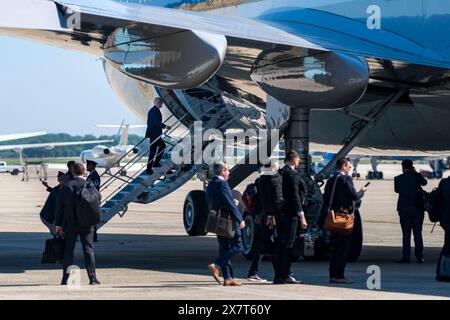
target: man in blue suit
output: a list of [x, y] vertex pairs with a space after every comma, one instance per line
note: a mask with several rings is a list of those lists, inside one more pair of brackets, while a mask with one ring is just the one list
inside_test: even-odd
[[162, 119], [162, 115], [160, 110], [163, 104], [162, 99], [157, 96], [154, 101], [154, 106], [148, 111], [147, 125], [146, 138], [149, 138], [151, 143], [147, 168], [147, 173], [152, 174], [153, 172], [153, 167], [160, 167], [160, 161], [164, 153], [166, 145], [162, 138], [162, 130], [166, 129], [170, 130], [171, 128], [163, 123]]
[[238, 254], [242, 252], [243, 248], [242, 237], [241, 230], [245, 228], [245, 223], [241, 213], [237, 207], [237, 200], [233, 199], [232, 191], [227, 181], [230, 174], [229, 168], [223, 162], [217, 162], [213, 167], [215, 176], [208, 185], [206, 192], [209, 208], [216, 211], [223, 207], [227, 207], [232, 214], [235, 222], [235, 235], [233, 239], [225, 238], [227, 237], [217, 236], [219, 247], [219, 258], [208, 266], [211, 273], [215, 280], [220, 284], [222, 284], [220, 280], [220, 272], [221, 270], [224, 281], [224, 286], [240, 286], [242, 283], [234, 279], [231, 263], [231, 259]]

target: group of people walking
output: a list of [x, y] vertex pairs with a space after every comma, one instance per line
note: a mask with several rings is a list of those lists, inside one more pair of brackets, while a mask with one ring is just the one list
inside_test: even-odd
[[[264, 254], [263, 243], [263, 235], [267, 230], [271, 230], [274, 251], [271, 256], [274, 273], [273, 284], [299, 284], [303, 282], [295, 279], [291, 269], [291, 251], [297, 238], [299, 229], [306, 230], [308, 226], [304, 210], [307, 199], [307, 188], [298, 169], [300, 162], [299, 154], [293, 150], [286, 154], [286, 162], [283, 168], [279, 169], [276, 163], [270, 163], [263, 168], [260, 177], [255, 181], [256, 193], [256, 203], [254, 213], [256, 217], [255, 237], [256, 245], [253, 260], [247, 278], [252, 281], [268, 281], [261, 278], [258, 273], [259, 265]], [[209, 269], [214, 279], [221, 285], [220, 272], [224, 280], [223, 285], [228, 286], [239, 286], [243, 284], [239, 281], [235, 280], [231, 271], [231, 258], [243, 251], [241, 230], [245, 228], [245, 223], [235, 201], [232, 197], [232, 192], [227, 182], [229, 175], [229, 168], [224, 163], [215, 163], [214, 168], [215, 176], [209, 184], [206, 193], [210, 209], [216, 211], [225, 206], [232, 212], [236, 222], [234, 239], [218, 236], [219, 246], [219, 258], [209, 265]], [[358, 193], [355, 189], [350, 173], [352, 168], [349, 159], [343, 158], [337, 162], [338, 173], [327, 182], [325, 189], [325, 206], [338, 210], [344, 209], [350, 211], [354, 211], [354, 203], [362, 198], [367, 188], [362, 188]], [[345, 235], [333, 234], [333, 247], [329, 270], [330, 282], [335, 283], [352, 283], [344, 274], [351, 239], [351, 235]], [[331, 191], [333, 184], [335, 191], [332, 200]]]
[[[270, 255], [274, 271], [273, 284], [294, 284], [303, 282], [296, 279], [291, 271], [291, 251], [297, 238], [299, 229], [306, 230], [308, 225], [304, 212], [306, 204], [306, 187], [298, 170], [300, 159], [298, 153], [290, 150], [286, 156], [284, 168], [279, 169], [277, 163], [271, 162], [263, 168], [253, 187], [248, 193], [254, 194], [256, 201], [251, 213], [255, 216], [254, 249], [253, 258], [247, 279], [251, 281], [268, 282], [259, 276], [259, 266], [264, 256]], [[411, 263], [411, 235], [414, 234], [416, 263], [424, 263], [422, 231], [427, 203], [427, 193], [421, 188], [427, 184], [426, 179], [416, 171], [411, 160], [403, 160], [402, 165], [403, 173], [395, 178], [395, 192], [399, 194], [397, 209], [403, 235], [403, 245], [402, 256], [398, 263]], [[215, 176], [207, 188], [207, 197], [210, 209], [216, 211], [223, 207], [228, 207], [233, 213], [237, 225], [234, 239], [218, 236], [219, 246], [219, 258], [208, 266], [215, 280], [221, 284], [220, 273], [222, 272], [224, 286], [238, 286], [243, 284], [234, 279], [231, 269], [231, 258], [243, 251], [242, 234], [245, 224], [227, 182], [230, 173], [228, 167], [222, 163], [216, 163], [214, 167]], [[356, 191], [351, 175], [352, 163], [348, 158], [340, 158], [336, 164], [336, 174], [328, 180], [325, 187], [322, 225], [329, 212], [341, 212], [354, 213], [367, 190], [367, 186]], [[442, 275], [442, 270], [450, 261], [450, 208], [450, 177], [441, 181], [436, 191], [440, 204], [433, 204], [438, 207], [441, 213], [439, 222], [445, 232], [445, 240], [436, 271], [438, 281], [450, 281], [449, 274]], [[329, 268], [329, 282], [334, 283], [346, 284], [354, 282], [345, 277], [345, 269], [352, 241], [352, 232], [346, 234], [331, 232], [331, 252]], [[267, 254], [268, 236], [273, 240], [271, 253]]]

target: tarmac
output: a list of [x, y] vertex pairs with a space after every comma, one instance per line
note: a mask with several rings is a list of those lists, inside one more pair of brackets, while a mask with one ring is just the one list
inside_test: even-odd
[[[50, 235], [40, 221], [39, 212], [48, 194], [38, 180], [32, 179], [28, 182], [21, 182], [21, 176], [0, 175], [0, 285], [0, 299], [41, 299], [62, 300], [71, 299], [104, 300], [125, 299], [177, 299], [277, 300], [372, 299], [405, 300], [420, 299], [450, 299], [450, 283], [436, 282], [434, 278], [437, 260], [442, 246], [444, 233], [438, 225], [431, 234], [433, 226], [426, 217], [424, 228], [425, 263], [421, 265], [416, 264], [400, 265], [393, 262], [401, 257], [401, 232], [398, 216], [395, 209], [397, 197], [393, 190], [393, 175], [398, 174], [398, 165], [382, 165], [378, 168], [386, 172], [386, 180], [372, 182], [361, 207], [364, 229], [364, 245], [361, 257], [357, 262], [348, 265], [346, 275], [356, 282], [351, 285], [337, 285], [328, 283], [328, 261], [300, 261], [292, 265], [295, 276], [305, 282], [300, 285], [273, 285], [269, 283], [255, 283], [245, 280], [250, 263], [241, 256], [233, 260], [235, 272], [244, 283], [242, 287], [226, 288], [218, 285], [209, 274], [207, 266], [217, 255], [217, 241], [214, 236], [190, 237], [185, 234], [182, 219], [182, 209], [185, 197], [190, 190], [201, 189], [202, 185], [200, 181], [191, 181], [176, 192], [150, 205], [131, 204], [124, 218], [116, 217], [99, 232], [99, 241], [96, 245], [97, 275], [103, 285], [90, 287], [84, 269], [81, 248], [78, 242], [75, 263], [82, 268], [82, 286], [76, 289], [59, 285], [62, 274], [60, 266], [40, 263], [44, 242]], [[371, 274], [367, 274], [368, 266], [379, 266], [381, 273], [381, 289], [371, 291], [366, 284]], [[273, 276], [270, 261], [263, 261], [260, 276], [271, 280]], [[56, 170], [49, 170], [49, 185], [55, 184]], [[438, 184], [438, 180], [431, 180], [425, 189], [429, 191]], [[356, 180], [355, 184], [357, 188], [365, 184], [366, 180]], [[244, 190], [246, 182], [237, 189]], [[361, 165], [360, 171], [368, 170]]]

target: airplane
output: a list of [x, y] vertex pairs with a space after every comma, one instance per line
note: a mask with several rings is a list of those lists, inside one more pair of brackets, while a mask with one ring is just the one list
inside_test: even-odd
[[43, 131], [39, 132], [22, 133], [14, 134], [8, 134], [0, 135], [0, 142], [4, 142], [9, 141], [23, 139], [27, 138], [40, 136], [45, 135], [48, 133], [46, 132], [41, 132]]
[[[120, 166], [120, 161], [126, 161], [128, 157], [132, 157], [139, 153], [139, 149], [134, 146], [128, 144], [129, 129], [138, 128], [145, 128], [145, 125], [123, 125], [123, 124], [119, 126], [115, 125], [99, 125], [96, 127], [107, 128], [119, 128], [119, 132], [121, 132], [120, 140], [118, 145], [111, 147], [107, 147], [102, 145], [98, 145], [89, 150], [85, 150], [80, 154], [80, 158], [83, 163], [89, 160], [96, 162], [98, 167], [102, 167], [108, 170], [115, 166]], [[127, 172], [123, 172], [124, 174]]]
[[[189, 129], [195, 120], [203, 120], [206, 127], [214, 127], [222, 131], [232, 128], [278, 128], [284, 137], [286, 148], [298, 150], [302, 158], [301, 172], [307, 182], [309, 199], [306, 214], [308, 221], [317, 221], [323, 201], [320, 185], [332, 169], [339, 157], [345, 156], [356, 147], [433, 155], [450, 154], [449, 107], [450, 79], [450, 2], [439, 0], [129, 0], [124, 1], [96, 0], [1, 0], [0, 34], [27, 39], [82, 52], [102, 59], [104, 71], [112, 89], [130, 110], [144, 122], [153, 98], [158, 95], [176, 120]], [[106, 197], [102, 210], [102, 224], [117, 214], [124, 215], [130, 202], [150, 203], [174, 191], [203, 170], [201, 165], [176, 165], [166, 158], [160, 171], [150, 176], [143, 173], [136, 179], [130, 178], [116, 194]], [[203, 235], [207, 209], [203, 189], [189, 192], [183, 207], [183, 222], [187, 233], [192, 236]], [[309, 155], [310, 143], [340, 146], [333, 158], [314, 178], [311, 173]], [[314, 243], [314, 256], [324, 255], [326, 246], [326, 234], [319, 225], [311, 223], [310, 238]], [[233, 189], [259, 167], [242, 163], [233, 167], [229, 183]], [[244, 233], [244, 244], [247, 254], [251, 252], [253, 241], [252, 216], [246, 216], [247, 228]], [[352, 246], [354, 253], [362, 246], [362, 228], [358, 222]], [[159, 173], [172, 168], [178, 169], [171, 179], [160, 180]]]
[[[449, 157], [444, 155], [445, 154], [432, 156], [422, 155], [415, 153], [411, 154], [395, 152], [391, 150], [386, 151], [363, 148], [354, 148], [347, 156], [351, 161], [353, 165], [353, 171], [352, 176], [355, 178], [361, 178], [361, 175], [358, 171], [358, 166], [361, 159], [369, 159], [372, 170], [368, 171], [365, 178], [368, 180], [379, 180], [384, 179], [384, 173], [378, 170], [378, 166], [381, 161], [402, 161], [405, 159], [409, 159], [414, 162], [419, 161], [426, 162], [429, 164], [431, 171], [423, 170], [421, 172], [426, 178], [433, 179], [442, 179], [445, 171], [450, 169], [450, 164]], [[338, 146], [318, 146], [312, 143], [312, 150], [311, 155], [317, 157], [321, 157], [322, 161], [314, 163], [314, 172], [319, 172], [328, 162], [332, 160], [338, 149]], [[328, 151], [313, 151], [319, 149]]]
[[[8, 151], [10, 150], [19, 153], [20, 163], [23, 164], [23, 150], [28, 149], [32, 149], [41, 148], [49, 150], [53, 149], [56, 147], [68, 146], [79, 145], [86, 145], [98, 143], [103, 143], [112, 142], [112, 140], [96, 140], [92, 141], [86, 141], [64, 142], [56, 142], [40, 143], [28, 144], [6, 145], [0, 145], [0, 151]], [[23, 138], [18, 138], [21, 139]]]

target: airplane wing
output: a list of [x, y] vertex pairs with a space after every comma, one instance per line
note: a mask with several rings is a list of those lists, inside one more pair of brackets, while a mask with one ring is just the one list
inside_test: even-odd
[[[69, 48], [76, 42], [82, 43], [74, 49], [101, 55], [105, 40], [114, 30], [139, 24], [143, 28], [152, 27], [162, 35], [185, 30], [200, 31], [253, 42], [263, 42], [326, 51], [333, 51], [372, 58], [406, 62], [438, 67], [450, 68], [450, 63], [447, 58], [448, 50], [437, 50], [444, 45], [437, 43], [436, 51], [429, 44], [430, 40], [423, 36], [423, 43], [412, 40], [405, 33], [398, 33], [397, 29], [404, 30], [413, 19], [405, 20], [402, 26], [389, 26], [377, 29], [368, 28], [367, 15], [368, 6], [366, 1], [355, 1], [345, 7], [345, 0], [328, 1], [330, 9], [333, 4], [338, 8], [335, 12], [319, 10], [322, 1], [272, 0], [256, 1], [229, 8], [204, 12], [194, 12], [141, 4], [103, 0], [83, 0], [27, 1], [3, 0], [0, 15], [0, 33], [23, 37]], [[61, 17], [61, 12], [72, 12], [71, 17], [79, 17], [82, 21], [94, 17], [98, 20], [108, 21], [108, 28], [94, 29], [96, 36], [88, 37], [73, 37], [73, 31]], [[405, 8], [397, 8], [393, 6], [392, 10], [403, 10], [405, 17], [423, 16], [429, 12], [407, 12]], [[414, 23], [410, 28], [420, 28], [416, 31], [425, 34], [426, 23], [418, 18], [417, 27]], [[434, 6], [442, 14], [450, 12], [450, 5], [442, 3]], [[383, 12], [386, 22], [391, 16], [392, 12]]]
[[45, 135], [48, 133], [46, 132], [33, 132], [29, 133], [24, 133], [14, 134], [0, 135], [0, 142], [10, 141], [13, 140], [22, 139], [39, 136]]
[[45, 143], [28, 144], [14, 145], [1, 145], [0, 147], [0, 151], [5, 151], [10, 150], [17, 151], [21, 151], [25, 149], [37, 148], [52, 149], [56, 147], [67, 146], [92, 144], [107, 143], [113, 142], [113, 140], [98, 140], [94, 141], [87, 141], [67, 142]]
[[[450, 67], [447, 56], [422, 43], [410, 39], [405, 35], [396, 31], [403, 26], [389, 26], [378, 29], [368, 28], [368, 6], [366, 1], [353, 2], [351, 6], [343, 6], [335, 12], [318, 10], [320, 2], [290, 0], [278, 1], [257, 1], [242, 5], [231, 14], [226, 14], [227, 10], [217, 10], [211, 12], [191, 12], [160, 7], [121, 2], [119, 3], [107, 0], [96, 1], [82, 0], [56, 0], [55, 2], [82, 14], [108, 18], [116, 21], [116, 26], [124, 27], [136, 23], [182, 30], [202, 31], [234, 38], [278, 44], [325, 51], [332, 51], [373, 58], [407, 62], [439, 67]], [[441, 14], [450, 12], [450, 7], [444, 4], [439, 9]], [[423, 14], [424, 12], [405, 12], [405, 17]], [[421, 33], [427, 27], [419, 21], [417, 25]], [[345, 0], [329, 1], [330, 5], [345, 3]], [[382, 12], [386, 19], [391, 17], [392, 12]]]

